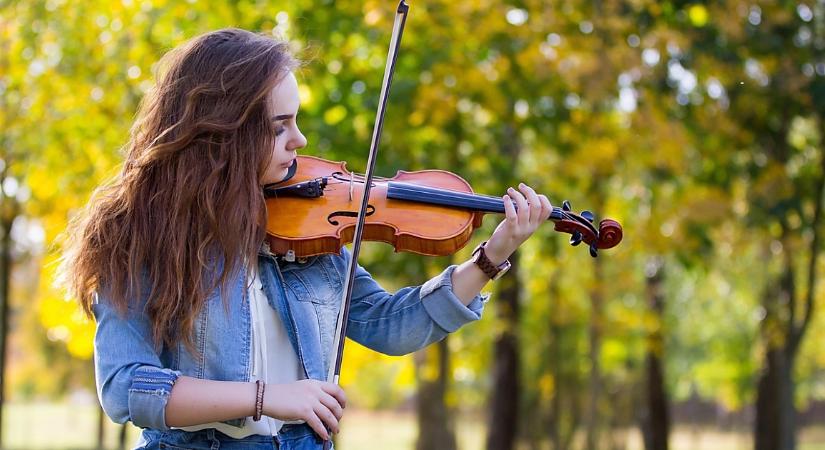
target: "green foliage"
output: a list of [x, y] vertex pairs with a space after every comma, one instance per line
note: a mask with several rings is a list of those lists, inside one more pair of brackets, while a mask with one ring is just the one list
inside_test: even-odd
[[[585, 250], [568, 247], [549, 224], [522, 248], [523, 313], [519, 327], [526, 419], [540, 426], [557, 414], [569, 432], [582, 419], [590, 370], [588, 330], [594, 322], [602, 334], [598, 360], [606, 393], [599, 408], [615, 420], [632, 417], [631, 405], [637, 398], [650, 332], [664, 333], [667, 388], [676, 401], [698, 393], [733, 410], [753, 401], [763, 347], [757, 333], [766, 313], [758, 299], [777, 272], [779, 251], [793, 251], [799, 268], [814, 249], [809, 249], [815, 179], [821, 175], [823, 98], [822, 10], [797, 2], [557, 2], [412, 2], [392, 92], [377, 167], [379, 175], [392, 176], [398, 170], [439, 168], [460, 173], [478, 192], [495, 195], [523, 180], [558, 204], [568, 198], [577, 210], [592, 209], [599, 218], [614, 217], [624, 225], [625, 240], [616, 248], [602, 252], [599, 276]], [[49, 1], [0, 3], [0, 134], [4, 161], [17, 161], [17, 175], [32, 193], [25, 213], [39, 219], [51, 248], [46, 262], [59, 252], [58, 234], [98, 183], [116, 174], [139, 100], [152, 85], [156, 62], [165, 51], [202, 32], [231, 25], [290, 38], [306, 65], [298, 72], [303, 101], [300, 122], [309, 142], [306, 153], [347, 162], [350, 169], [360, 172], [365, 166], [393, 14], [388, 2], [235, 1], [231, 2], [133, 1], [112, 2]], [[494, 321], [495, 294], [484, 320], [452, 336], [452, 404], [481, 408], [490, 389], [490, 344], [502, 326]], [[384, 359], [352, 346], [342, 381], [367, 406], [397, 405], [412, 394], [411, 358]], [[473, 245], [491, 233], [498, 219], [488, 217], [469, 245], [450, 260], [396, 254], [379, 243], [365, 247], [363, 263], [389, 288], [419, 283], [449, 263], [464, 261]], [[44, 281], [36, 295], [42, 326], [57, 333], [75, 358], [90, 358], [92, 326], [64, 308], [67, 302]], [[825, 360], [816, 351], [825, 329], [821, 314], [815, 317], [798, 361], [799, 404], [825, 396], [822, 377]], [[648, 306], [645, 271], [650, 258], [663, 258], [665, 271], [665, 315], [657, 317]], [[602, 295], [602, 312], [594, 313], [592, 299]], [[53, 265], [45, 264], [41, 277], [49, 281]], [[782, 226], [790, 235], [780, 244]]]

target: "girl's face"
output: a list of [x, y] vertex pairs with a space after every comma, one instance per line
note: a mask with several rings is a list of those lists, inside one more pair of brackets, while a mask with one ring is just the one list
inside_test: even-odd
[[287, 175], [289, 166], [293, 163], [297, 155], [296, 150], [304, 147], [307, 143], [305, 136], [300, 131], [296, 122], [300, 101], [297, 80], [290, 71], [281, 82], [274, 87], [269, 97], [270, 109], [273, 113], [271, 119], [276, 135], [275, 145], [272, 149], [271, 158], [261, 181], [261, 185], [282, 181]]

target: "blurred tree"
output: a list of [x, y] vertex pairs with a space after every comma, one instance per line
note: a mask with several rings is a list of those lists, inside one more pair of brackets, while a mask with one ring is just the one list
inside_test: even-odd
[[[594, 264], [580, 250], [564, 247], [548, 225], [519, 251], [512, 274], [489, 287], [496, 290], [485, 320], [410, 358], [389, 360], [349, 343], [341, 382], [358, 403], [373, 406], [398, 405], [419, 385], [419, 446], [430, 433], [454, 443], [453, 423], [445, 419], [461, 409], [482, 406], [488, 394], [488, 448], [512, 448], [520, 438], [536, 449], [551, 440], [554, 449], [570, 448], [576, 432], [585, 432], [587, 448], [609, 447], [639, 417], [648, 449], [667, 443], [667, 397], [683, 399], [696, 392], [733, 409], [754, 400], [759, 351], [765, 354], [758, 394], [757, 448], [792, 448], [794, 383], [801, 379], [807, 387], [797, 400], [816, 395], [813, 380], [825, 360], [805, 361], [795, 380], [793, 368], [807, 329], [822, 334], [813, 315], [817, 283], [820, 208], [822, 195], [823, 9], [821, 2], [562, 2], [481, 0], [473, 2], [413, 3], [392, 92], [377, 173], [390, 176], [398, 169], [444, 168], [465, 176], [478, 192], [497, 195], [522, 180], [550, 196], [555, 205], [567, 197], [576, 205], [622, 221], [626, 240]], [[31, 186], [25, 213], [40, 218], [50, 244], [97, 184], [116, 173], [137, 103], [151, 86], [155, 63], [165, 51], [202, 32], [231, 25], [288, 37], [308, 63], [300, 70], [303, 128], [310, 143], [307, 153], [348, 162], [350, 169], [363, 170], [394, 9], [379, 0], [311, 3], [307, 1], [203, 3], [168, 1], [93, 3], [68, 0], [0, 3], [0, 90], [3, 94], [0, 128], [3, 152], [10, 148], [19, 163], [5, 165], [19, 185]], [[42, 282], [37, 301], [41, 326], [75, 357], [88, 362], [94, 326], [78, 317], [60, 293]], [[363, 263], [390, 289], [417, 282], [449, 261], [400, 255], [378, 244], [366, 247]], [[473, 242], [455, 256], [455, 262], [468, 258], [470, 248], [490, 233], [498, 219], [489, 219]], [[92, 370], [86, 362], [74, 371], [89, 384]], [[52, 255], [42, 269], [42, 280], [51, 279]]]
[[[23, 65], [15, 51], [23, 42], [31, 42], [31, 33], [16, 34], [17, 30], [10, 21], [0, 18], [0, 155], [0, 423], [3, 423], [3, 414], [7, 391], [8, 341], [11, 334], [10, 321], [11, 310], [12, 274], [15, 261], [14, 249], [13, 226], [17, 223], [18, 228], [33, 225], [25, 223], [25, 210], [29, 197], [26, 175], [29, 157], [28, 146], [32, 139], [26, 136], [21, 125], [26, 122], [26, 116], [30, 111], [30, 99], [27, 95], [30, 88], [27, 75], [31, 70]], [[0, 448], [3, 442], [2, 429], [0, 426]]]
[[[795, 392], [794, 367], [799, 348], [814, 312], [814, 294], [817, 284], [817, 263], [820, 247], [822, 188], [825, 181], [825, 158], [818, 132], [801, 133], [812, 140], [794, 140], [796, 123], [821, 116], [822, 102], [817, 100], [823, 82], [814, 69], [825, 48], [821, 5], [813, 8], [802, 2], [735, 2], [728, 5], [695, 5], [674, 16], [672, 20], [683, 28], [690, 41], [672, 56], [671, 77], [683, 67], [693, 67], [708, 84], [708, 94], [714, 100], [705, 106], [691, 92], [678, 92], [677, 99], [691, 111], [690, 121], [704, 132], [733, 132], [726, 138], [739, 146], [741, 152], [721, 152], [714, 156], [715, 170], [709, 180], [729, 184], [731, 175], [739, 176], [745, 182], [748, 205], [745, 231], [758, 241], [765, 259], [770, 259], [766, 281], [761, 293], [762, 319], [760, 326], [764, 363], [757, 385], [755, 435], [755, 449], [793, 449], [796, 445]], [[735, 123], [733, 129], [720, 130], [716, 112], [721, 106]], [[804, 276], [797, 275], [801, 267], [806, 267]]]

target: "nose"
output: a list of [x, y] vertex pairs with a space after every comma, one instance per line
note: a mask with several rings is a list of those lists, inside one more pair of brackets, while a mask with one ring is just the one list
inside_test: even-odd
[[295, 150], [303, 148], [307, 145], [307, 141], [304, 135], [299, 131], [301, 130], [296, 130], [296, 134], [289, 142], [289, 150]]

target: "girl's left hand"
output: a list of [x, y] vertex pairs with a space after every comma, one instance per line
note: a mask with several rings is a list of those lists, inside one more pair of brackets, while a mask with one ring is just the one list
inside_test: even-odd
[[525, 241], [532, 235], [539, 226], [548, 220], [553, 208], [550, 202], [546, 196], [537, 194], [532, 188], [520, 182], [519, 186], [520, 192], [512, 188], [508, 188], [508, 194], [503, 196], [505, 212], [505, 218], [497, 227], [493, 234], [489, 239], [485, 248], [485, 253], [492, 263], [499, 264], [503, 262]]

